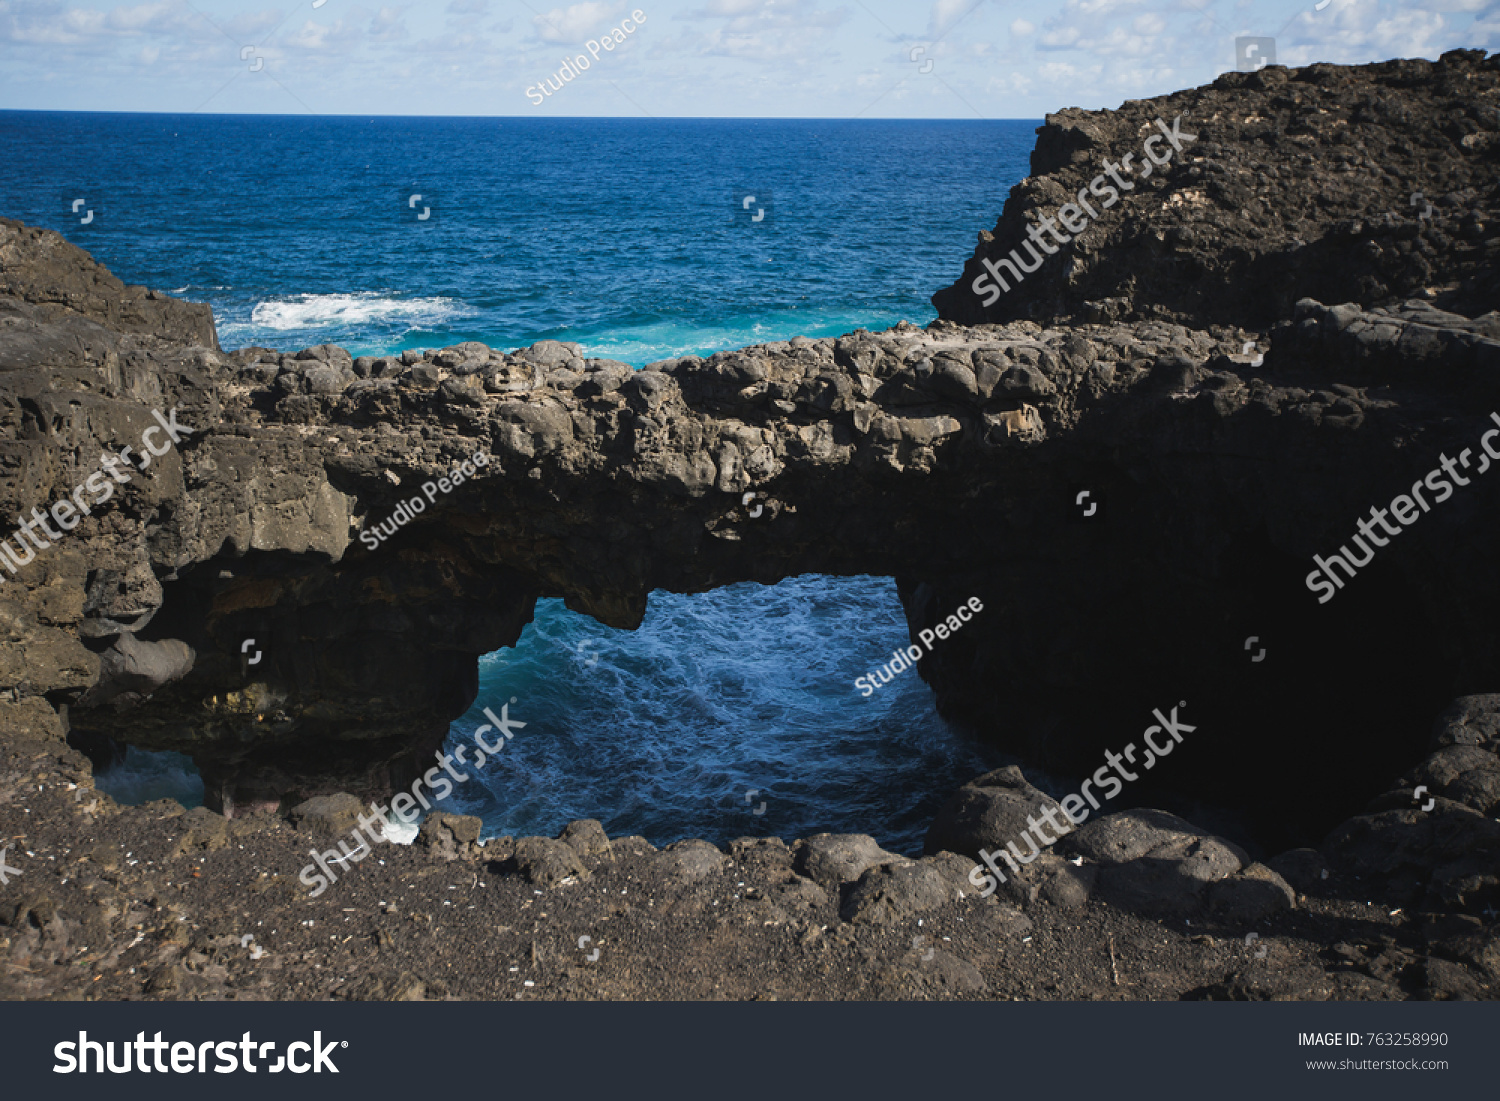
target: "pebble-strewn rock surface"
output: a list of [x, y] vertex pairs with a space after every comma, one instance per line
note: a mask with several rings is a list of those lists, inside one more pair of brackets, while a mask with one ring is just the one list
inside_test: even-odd
[[922, 857], [885, 852], [867, 835], [739, 839], [722, 850], [693, 840], [658, 850], [641, 838], [608, 838], [597, 822], [572, 822], [559, 839], [502, 837], [478, 846], [479, 820], [436, 815], [413, 847], [378, 844], [316, 898], [299, 879], [310, 852], [350, 845], [340, 799], [292, 813], [228, 819], [202, 808], [187, 813], [170, 801], [124, 808], [94, 790], [88, 760], [65, 746], [59, 722], [38, 700], [9, 711], [0, 761], [0, 823], [16, 874], [0, 894], [0, 997], [36, 999], [1031, 998], [1143, 999], [1492, 999], [1500, 988], [1500, 931], [1494, 919], [1497, 893], [1500, 696], [1459, 699], [1439, 723], [1432, 754], [1410, 779], [1425, 780], [1438, 805], [1423, 813], [1405, 787], [1338, 829], [1321, 850], [1301, 848], [1257, 862], [1236, 845], [1161, 810], [1122, 811], [1087, 823], [984, 898], [969, 878], [978, 848], [1001, 848], [1025, 822], [961, 814], [963, 806], [1043, 799], [1014, 768], [976, 779], [933, 824], [950, 848]]
[[[1495, 232], [1488, 213], [1455, 223], [1450, 196], [1493, 209], [1495, 60], [1463, 53], [1359, 69], [1268, 70], [1109, 113], [1053, 116], [1001, 226], [1137, 134], [1138, 123], [1194, 104], [1250, 118], [1190, 148], [1228, 164], [1307, 156], [1343, 206], [1307, 201], [1292, 246], [1285, 208], [1207, 178], [1198, 204], [1265, 242], [1259, 268], [1232, 235], [1184, 238], [1174, 255], [1135, 247], [1176, 215], [1133, 194], [1109, 229], [1035, 276], [1024, 312], [943, 320], [631, 367], [552, 341], [505, 353], [479, 344], [357, 360], [340, 348], [220, 350], [207, 309], [123, 285], [57, 235], [0, 219], [0, 505], [7, 517], [51, 506], [171, 409], [192, 432], [0, 585], [0, 844], [20, 871], [0, 892], [0, 990], [19, 997], [1493, 997], [1499, 983], [1496, 717], [1500, 603], [1500, 482], [1480, 441], [1500, 423], [1500, 315], [1494, 314]], [[576, 822], [558, 838], [479, 840], [475, 819], [430, 819], [415, 848], [384, 845], [316, 899], [298, 879], [310, 846], [331, 847], [366, 801], [409, 783], [477, 692], [477, 657], [515, 642], [543, 595], [622, 628], [637, 625], [653, 588], [689, 591], [810, 572], [894, 575], [916, 640], [975, 596], [985, 609], [918, 664], [945, 714], [1060, 776], [1085, 776], [1173, 707], [1188, 731], [1172, 757], [983, 898], [970, 871], [1057, 802], [1018, 768], [968, 784], [934, 822], [926, 855], [885, 853], [867, 836], [653, 846]], [[1415, 122], [1462, 93], [1477, 104], [1421, 139], [1425, 167], [1444, 166], [1443, 216], [1415, 226], [1378, 286], [1363, 280], [1370, 250], [1336, 226], [1345, 207], [1409, 185], [1336, 154], [1395, 147]], [[208, 808], [118, 807], [91, 787], [110, 738], [192, 754], [206, 780]], [[1472, 474], [1450, 499], [1427, 505], [1325, 604], [1305, 584], [1309, 570], [1446, 458]], [[1372, 97], [1340, 128], [1326, 116], [1363, 94]], [[407, 523], [390, 522], [415, 497], [426, 506]]]

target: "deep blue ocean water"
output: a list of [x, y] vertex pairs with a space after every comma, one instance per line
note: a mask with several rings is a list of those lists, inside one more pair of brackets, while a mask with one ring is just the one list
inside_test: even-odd
[[[1009, 188], [1025, 176], [1037, 121], [362, 118], [0, 112], [0, 214], [58, 230], [124, 279], [214, 305], [222, 345], [294, 349], [330, 341], [370, 355], [474, 340], [509, 349], [541, 339], [577, 340], [591, 354], [636, 364], [803, 335], [817, 337], [933, 319], [929, 295], [957, 277], [980, 229], [991, 229]], [[546, 600], [516, 649], [484, 658], [479, 701], [453, 728], [455, 745], [484, 720], [479, 709], [516, 699], [510, 714], [528, 723], [506, 756], [454, 793], [454, 808], [483, 814], [488, 833], [554, 833], [572, 817], [599, 817], [611, 833], [642, 833], [652, 841], [856, 830], [916, 852], [927, 820], [950, 791], [997, 759], [937, 717], [929, 693], [913, 671], [866, 700], [852, 682], [906, 642], [904, 621], [889, 579], [802, 577], [771, 587], [743, 585], [695, 596], [654, 593], [642, 630], [616, 633]], [[123, 797], [163, 781], [144, 764], [118, 779]]]

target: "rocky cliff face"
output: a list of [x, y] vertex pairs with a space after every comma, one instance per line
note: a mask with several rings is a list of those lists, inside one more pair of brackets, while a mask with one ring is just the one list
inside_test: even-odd
[[[633, 369], [552, 341], [507, 353], [476, 344], [356, 360], [341, 348], [219, 350], [208, 310], [122, 284], [56, 235], [0, 220], [0, 500], [4, 516], [67, 529], [14, 547], [27, 560], [0, 566], [0, 817], [29, 829], [66, 855], [76, 830], [104, 838], [82, 858], [100, 869], [0, 910], [20, 958], [62, 962], [79, 936], [153, 972], [146, 994], [217, 996], [237, 933], [220, 922], [191, 942], [166, 918], [157, 945], [135, 949], [172, 882], [119, 866], [127, 837], [162, 863], [205, 850], [218, 870], [199, 906], [250, 913], [239, 884], [271, 877], [255, 912], [288, 927], [305, 840], [261, 811], [327, 792], [380, 792], [405, 781], [476, 694], [478, 656], [514, 642], [543, 595], [622, 628], [639, 623], [648, 595], [815, 572], [895, 576], [916, 642], [977, 596], [984, 610], [919, 662], [943, 712], [1033, 761], [1082, 775], [1169, 711], [1192, 746], [1131, 788], [1136, 801], [1189, 813], [1179, 793], [1255, 817], [1269, 852], [1336, 828], [1323, 845], [1256, 864], [1247, 852], [1159, 809], [1101, 817], [1006, 886], [1004, 906], [962, 902], [974, 854], [1016, 837], [1025, 814], [1051, 802], [1012, 768], [976, 779], [938, 817], [923, 862], [906, 861], [859, 838], [735, 842], [732, 855], [766, 881], [747, 927], [805, 923], [804, 955], [833, 921], [887, 923], [938, 910], [955, 947], [983, 965], [938, 956], [949, 991], [1037, 991], [985, 945], [1039, 925], [1066, 950], [1077, 925], [1064, 911], [1096, 897], [1119, 913], [1213, 913], [1232, 926], [1300, 906], [1296, 979], [1190, 977], [1224, 965], [1211, 937], [1179, 945], [1174, 993], [1200, 997], [1484, 996], [1500, 958], [1480, 916], [1500, 902], [1500, 766], [1496, 754], [1500, 537], [1500, 316], [1496, 304], [1497, 62], [1461, 52], [1440, 61], [1266, 71], [1106, 113], [1063, 112], [1043, 129], [1033, 167], [931, 326], [773, 344]], [[1110, 158], [1181, 112], [1193, 120], [1191, 152], [986, 311], [974, 311], [968, 285], [1030, 212], [1066, 201]], [[167, 817], [100, 804], [74, 746], [101, 755], [109, 737], [193, 755], [215, 811], [194, 812], [176, 844], [149, 824]], [[616, 859], [596, 824], [577, 823], [560, 839], [500, 839], [492, 874], [515, 877], [491, 918], [520, 921], [533, 882], [552, 889]], [[704, 916], [671, 936], [707, 952], [732, 875], [697, 841], [661, 853], [623, 838], [619, 866]], [[1367, 890], [1427, 912], [1422, 930], [1368, 933]], [[474, 820], [440, 820], [424, 836], [441, 859], [479, 860]], [[429, 947], [408, 947], [353, 997], [404, 991]], [[285, 983], [324, 990], [330, 949], [308, 941]], [[371, 908], [422, 862], [404, 855], [363, 889]], [[1349, 938], [1335, 976], [1302, 939]], [[1329, 579], [1316, 563], [1343, 551], [1364, 564]], [[680, 990], [623, 976], [612, 997]], [[467, 996], [496, 996], [498, 979], [453, 978]], [[28, 996], [76, 989], [63, 980], [24, 978]], [[142, 992], [117, 969], [106, 989], [121, 997]], [[163, 420], [186, 429], [176, 444], [160, 445]], [[1432, 198], [1432, 213], [1407, 205], [1408, 188]], [[745, 958], [762, 959], [767, 944], [746, 934]], [[366, 932], [391, 942], [372, 909]], [[906, 990], [895, 972], [874, 993]]]
[[[655, 364], [640, 372], [553, 342], [506, 354], [478, 344], [357, 361], [341, 348], [218, 351], [206, 311], [120, 284], [55, 235], [0, 222], [0, 393], [7, 516], [50, 506], [172, 408], [192, 433], [0, 587], [0, 671], [15, 700], [42, 699], [65, 716], [76, 744], [97, 748], [106, 736], [191, 753], [206, 777], [210, 804], [233, 812], [330, 790], [374, 790], [401, 779], [475, 697], [477, 656], [514, 642], [540, 596], [555, 596], [615, 627], [638, 624], [652, 588], [691, 591], [812, 571], [895, 575], [916, 635], [977, 595], [987, 611], [920, 664], [945, 713], [1049, 766], [1078, 769], [1121, 740], [1121, 725], [1181, 701], [1210, 744], [1168, 770], [1167, 783], [1250, 807], [1275, 783], [1295, 809], [1277, 820], [1291, 839], [1351, 813], [1421, 751], [1410, 740], [1453, 695], [1486, 689], [1496, 667], [1496, 479], [1479, 477], [1390, 543], [1325, 606], [1305, 581], [1314, 559], [1350, 542], [1358, 521], [1465, 448], [1473, 459], [1500, 399], [1500, 318], [1435, 308], [1472, 304], [1495, 277], [1491, 222], [1417, 218], [1395, 275], [1345, 304], [1343, 273], [1316, 299], [1320, 268], [1285, 246], [1294, 173], [1265, 177], [1258, 206], [1227, 182], [1250, 158], [1276, 155], [1340, 201], [1301, 200], [1300, 241], [1332, 242], [1350, 203], [1374, 208], [1406, 185], [1347, 157], [1345, 134], [1391, 153], [1428, 114], [1462, 93], [1466, 107], [1422, 139], [1445, 152], [1446, 197], [1494, 185], [1494, 59], [1455, 53], [1439, 63], [1261, 72], [1101, 116], [1054, 118], [1001, 224], [1067, 187], [1152, 118], [1210, 109], [1192, 151], [1208, 160], [1173, 165], [1167, 192], [1131, 195], [1070, 260], [1056, 257], [1019, 291], [1071, 320], [896, 327]], [[1255, 263], [1221, 234], [1170, 256], [1129, 246], [1210, 208], [1280, 259]], [[1091, 295], [1128, 288], [1129, 321], [1081, 322]], [[1402, 304], [1373, 305], [1436, 274], [1443, 288]], [[444, 492], [436, 481], [479, 452], [493, 459]], [[1336, 127], [1329, 100], [1367, 103]], [[1203, 298], [1210, 261], [1222, 290]]]
[[[1032, 156], [1032, 175], [1014, 187], [993, 232], [983, 234], [960, 279], [932, 298], [940, 317], [966, 324], [1032, 319], [1102, 320], [1153, 317], [1199, 326], [1217, 323], [1266, 328], [1289, 316], [1299, 298], [1391, 307], [1414, 295], [1470, 317], [1500, 303], [1500, 241], [1495, 228], [1500, 205], [1500, 62], [1481, 51], [1452, 51], [1437, 61], [1403, 60], [1356, 67], [1326, 65], [1226, 73], [1211, 85], [1099, 112], [1070, 109], [1047, 116]], [[1044, 238], [1054, 254], [988, 306], [973, 287], [987, 257], [994, 262], [1023, 247], [1028, 228], [1079, 198], [1099, 214], [1071, 245]], [[1176, 152], [1165, 139], [1143, 148], [1160, 118], [1170, 127], [1180, 115], [1180, 133], [1196, 135]], [[1147, 165], [1148, 153], [1171, 162]], [[1119, 186], [1105, 172], [1116, 164]]]
[[[5, 340], [0, 345], [0, 367], [21, 367], [47, 354], [59, 359], [88, 358], [88, 349], [115, 344], [110, 334], [134, 336], [148, 344], [165, 343], [219, 348], [210, 306], [185, 302], [143, 287], [128, 286], [56, 233], [27, 227], [5, 218], [0, 221], [7, 229], [0, 241], [0, 297], [7, 305]], [[25, 321], [40, 323], [55, 345], [33, 344], [39, 330]]]

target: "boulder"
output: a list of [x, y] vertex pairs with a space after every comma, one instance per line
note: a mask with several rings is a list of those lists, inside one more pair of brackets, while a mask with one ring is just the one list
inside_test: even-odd
[[213, 851], [226, 847], [229, 843], [229, 820], [201, 805], [188, 811], [175, 821], [183, 831], [174, 850], [174, 856], [196, 851]]
[[324, 836], [351, 835], [358, 827], [359, 818], [368, 811], [366, 805], [352, 794], [342, 792], [333, 794], [314, 797], [299, 804], [287, 812], [287, 819], [300, 830], [306, 830]]
[[601, 823], [596, 818], [571, 821], [559, 835], [559, 839], [570, 846], [581, 856], [598, 857], [610, 857], [612, 850], [610, 841]]
[[1032, 821], [1039, 822], [1046, 837], [1056, 836], [1040, 815], [1049, 807], [1055, 819], [1066, 826], [1070, 824], [1057, 801], [1030, 784], [1018, 767], [1010, 766], [987, 773], [960, 788], [939, 811], [927, 833], [925, 848], [928, 853], [947, 851], [977, 857], [981, 850], [997, 851], [1013, 842], [1026, 854], [1031, 850], [1021, 836], [1028, 832], [1033, 838]]
[[573, 848], [563, 841], [540, 837], [523, 837], [516, 840], [513, 854], [506, 863], [507, 868], [521, 875], [527, 882], [543, 888], [557, 887], [570, 879], [581, 881], [588, 878], [590, 874]]
[[696, 881], [721, 871], [729, 860], [719, 849], [710, 843], [698, 840], [685, 840], [671, 844], [656, 855], [655, 861], [669, 879], [680, 883]]
[[1280, 876], [1299, 893], [1306, 894], [1318, 893], [1328, 879], [1329, 872], [1326, 858], [1317, 849], [1299, 848], [1278, 855], [1266, 861], [1266, 865]]
[[547, 367], [565, 366], [574, 360], [581, 360], [583, 356], [583, 349], [578, 343], [542, 340], [526, 348], [518, 349], [514, 354], [514, 358]]
[[450, 861], [478, 855], [481, 850], [479, 843], [483, 822], [479, 817], [458, 815], [436, 811], [424, 820], [418, 835], [418, 844], [443, 860]]
[[1207, 897], [1210, 909], [1227, 919], [1246, 925], [1257, 923], [1279, 912], [1294, 908], [1296, 904], [1296, 893], [1286, 880], [1266, 865], [1253, 863], [1236, 873], [1210, 883]]
[[1229, 877], [1251, 863], [1241, 848], [1164, 811], [1146, 809], [1124, 811], [1088, 822], [1064, 839], [1058, 848], [1099, 866], [1095, 892], [1104, 901], [1143, 913], [1174, 916], [1197, 911], [1204, 903], [1204, 889], [1211, 883]]
[[814, 880], [828, 891], [835, 892], [845, 883], [856, 881], [868, 869], [878, 864], [906, 859], [900, 855], [883, 850], [871, 836], [860, 834], [831, 834], [823, 833], [804, 840], [797, 846], [794, 856], [794, 868], [800, 874]]
[[899, 859], [873, 866], [860, 875], [844, 901], [840, 914], [844, 921], [889, 924], [911, 920], [920, 913], [934, 909], [957, 898], [955, 890], [939, 870], [926, 862]]

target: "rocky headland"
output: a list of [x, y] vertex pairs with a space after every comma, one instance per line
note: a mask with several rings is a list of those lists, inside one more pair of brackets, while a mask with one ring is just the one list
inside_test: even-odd
[[[0, 993], [19, 998], [460, 997], [1493, 998], [1500, 984], [1500, 664], [1499, 485], [1481, 441], [1500, 421], [1500, 60], [1461, 50], [1439, 60], [1225, 74], [1212, 85], [1104, 112], [1063, 111], [1041, 128], [1032, 167], [955, 285], [935, 295], [939, 321], [629, 367], [553, 341], [506, 353], [480, 344], [357, 359], [340, 347], [220, 349], [209, 309], [124, 284], [56, 234], [0, 219], [0, 498], [6, 518], [51, 508], [172, 409], [190, 432], [0, 583], [0, 836], [15, 873], [0, 891]], [[363, 803], [409, 785], [478, 692], [478, 657], [515, 642], [543, 596], [620, 628], [638, 625], [651, 590], [694, 591], [813, 572], [896, 577], [914, 640], [975, 596], [986, 609], [919, 664], [944, 714], [1055, 774], [1082, 776], [1174, 705], [1193, 729], [1171, 758], [984, 898], [970, 872], [1057, 803], [1012, 767], [955, 792], [919, 854], [886, 853], [864, 835], [654, 846], [575, 822], [559, 838], [479, 839], [478, 820], [434, 815], [414, 846], [382, 845], [316, 899], [297, 878], [309, 854], [348, 836]], [[970, 291], [983, 266], [1164, 120], [1181, 115], [1194, 141], [990, 308]], [[191, 754], [205, 780], [207, 807], [119, 806], [92, 786], [113, 741]], [[1356, 525], [1441, 464], [1465, 456], [1463, 476], [1321, 604], [1308, 572], [1362, 531]], [[373, 548], [359, 537], [478, 450], [492, 460]]]

